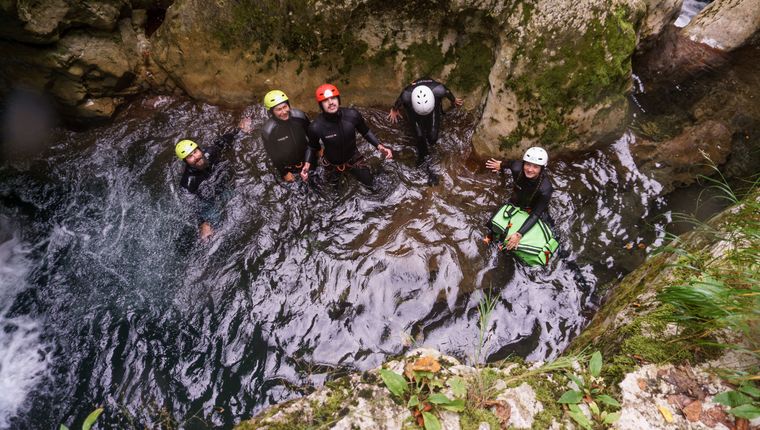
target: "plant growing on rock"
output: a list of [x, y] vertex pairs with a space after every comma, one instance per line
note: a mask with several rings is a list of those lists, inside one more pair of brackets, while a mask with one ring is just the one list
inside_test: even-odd
[[750, 420], [760, 417], [760, 390], [752, 381], [744, 381], [737, 389], [724, 392], [717, 395], [713, 398], [714, 402], [730, 407], [728, 413], [735, 417]]
[[[619, 419], [620, 413], [611, 410], [620, 408], [620, 404], [612, 397], [604, 393], [606, 387], [604, 381], [600, 376], [603, 362], [601, 352], [595, 351], [589, 360], [585, 369], [578, 374], [567, 372], [568, 378], [575, 383], [578, 389], [572, 389], [566, 392], [558, 399], [558, 403], [567, 404], [569, 416], [582, 428], [590, 430], [594, 428], [607, 427]], [[579, 406], [586, 403], [591, 414], [591, 420], [586, 416]]]
[[455, 395], [461, 398], [451, 399], [440, 391], [444, 388], [443, 382], [437, 374], [441, 369], [441, 365], [435, 358], [424, 356], [412, 363], [406, 364], [404, 376], [387, 369], [380, 369], [380, 375], [385, 385], [391, 393], [395, 397], [406, 405], [412, 413], [413, 423], [427, 430], [438, 430], [442, 428], [437, 413], [443, 410], [455, 412], [460, 412], [464, 410], [464, 401], [461, 397], [466, 393], [463, 379], [456, 377], [452, 378], [448, 381]]

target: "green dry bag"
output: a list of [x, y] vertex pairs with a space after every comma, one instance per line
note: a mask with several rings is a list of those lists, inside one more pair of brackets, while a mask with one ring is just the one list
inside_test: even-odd
[[[523, 235], [518, 246], [513, 251], [518, 257], [530, 266], [540, 265], [544, 266], [548, 264], [549, 259], [555, 252], [559, 245], [548, 225], [539, 219], [530, 230]], [[508, 237], [520, 229], [529, 216], [527, 212], [509, 204], [505, 204], [491, 220], [491, 229], [494, 235], [494, 242], [504, 246]]]

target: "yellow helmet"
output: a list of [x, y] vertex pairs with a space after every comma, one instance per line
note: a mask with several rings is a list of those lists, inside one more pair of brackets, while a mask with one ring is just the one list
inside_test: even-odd
[[186, 139], [180, 141], [176, 144], [175, 149], [176, 154], [179, 159], [183, 160], [195, 150], [198, 146], [194, 141]]
[[264, 97], [264, 104], [267, 110], [269, 110], [278, 105], [284, 102], [289, 101], [287, 95], [283, 92], [279, 90], [272, 90], [267, 93]]

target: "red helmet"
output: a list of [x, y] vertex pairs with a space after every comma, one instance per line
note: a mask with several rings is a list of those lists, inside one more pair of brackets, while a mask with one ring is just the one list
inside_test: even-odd
[[340, 94], [338, 90], [334, 85], [330, 84], [324, 84], [319, 86], [316, 90], [316, 99], [318, 103], [331, 97], [339, 96]]

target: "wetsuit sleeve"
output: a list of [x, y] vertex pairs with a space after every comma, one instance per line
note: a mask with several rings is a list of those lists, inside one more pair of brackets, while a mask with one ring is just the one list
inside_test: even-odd
[[452, 106], [455, 102], [456, 98], [453, 94], [449, 88], [442, 84], [441, 84], [443, 87], [445, 91], [444, 97], [445, 96], [452, 104]]
[[317, 132], [316, 127], [316, 123], [311, 123], [307, 129], [307, 137], [308, 139], [307, 146], [304, 157], [304, 162], [312, 162], [312, 160], [316, 160], [316, 156], [320, 149], [320, 138]]
[[377, 138], [367, 125], [362, 115], [356, 110], [356, 116], [355, 125], [357, 130], [372, 146], [377, 147], [380, 143]]
[[[544, 212], [547, 210], [550, 199], [553, 192], [551, 185], [543, 187], [536, 199], [536, 204], [532, 209], [530, 215], [522, 226], [518, 231], [523, 236], [534, 226]], [[548, 178], [543, 180], [548, 181]]]
[[407, 92], [410, 92], [410, 86], [407, 86], [399, 95], [394, 104], [393, 107], [396, 110], [400, 110], [404, 105], [404, 99]]
[[511, 167], [514, 161], [510, 160], [500, 160], [501, 162], [500, 172], [503, 176], [507, 171], [512, 171]]

